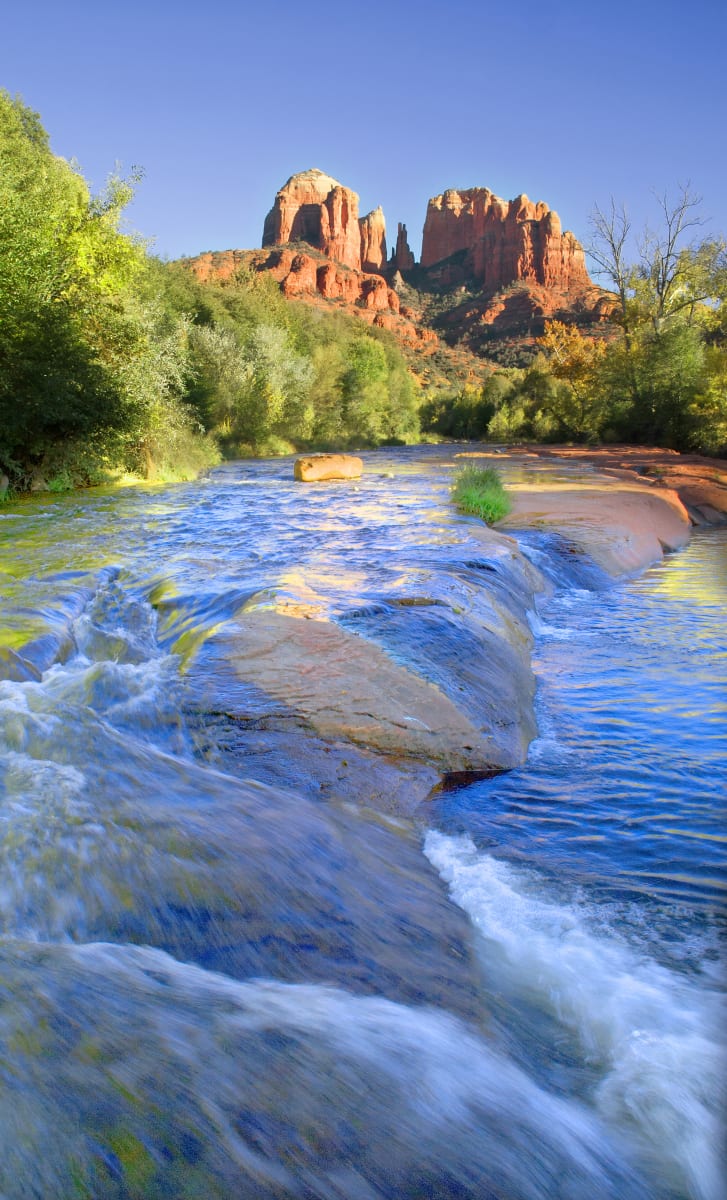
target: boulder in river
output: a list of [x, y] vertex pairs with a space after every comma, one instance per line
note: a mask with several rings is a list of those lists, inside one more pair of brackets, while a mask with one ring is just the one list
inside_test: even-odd
[[15, 652], [12, 648], [0, 646], [0, 680], [24, 681], [39, 681], [42, 677], [41, 672], [27, 659]]
[[356, 456], [345, 454], [334, 454], [329, 453], [305, 456], [297, 459], [294, 465], [294, 478], [298, 481], [311, 482], [360, 478], [363, 470], [362, 460]]

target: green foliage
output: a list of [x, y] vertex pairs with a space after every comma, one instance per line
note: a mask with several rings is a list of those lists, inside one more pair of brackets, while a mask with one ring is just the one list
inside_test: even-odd
[[214, 435], [227, 455], [289, 453], [297, 448], [341, 448], [417, 440], [419, 431], [415, 384], [393, 339], [352, 317], [336, 312], [327, 313], [285, 300], [271, 278], [242, 271], [230, 282], [200, 284], [187, 269], [174, 265], [168, 269], [170, 303], [191, 318], [189, 332], [190, 368], [186, 396], [205, 428]]
[[689, 232], [702, 223], [694, 214], [696, 201], [685, 192], [673, 206], [663, 199], [661, 232], [644, 234], [638, 262], [631, 264], [624, 258], [629, 226], [624, 213], [597, 214], [595, 255], [616, 292], [617, 310], [614, 324], [597, 335], [584, 336], [576, 327], [548, 321], [535, 358], [524, 369], [498, 370], [479, 392], [470, 388], [425, 402], [422, 411], [424, 429], [447, 436], [510, 442], [521, 440], [593, 442], [600, 441], [646, 442], [716, 454], [727, 451], [727, 253], [720, 239], [684, 242]]
[[[727, 253], [724, 240], [711, 238], [700, 240], [692, 235], [703, 223], [698, 213], [699, 201], [684, 188], [673, 203], [666, 196], [659, 198], [660, 220], [657, 232], [647, 229], [641, 239], [637, 261], [629, 264], [626, 255], [630, 226], [625, 209], [596, 210], [592, 221], [594, 236], [591, 253], [616, 292], [619, 334], [608, 347], [594, 383], [594, 393], [605, 395], [607, 411], [603, 422], [618, 439], [653, 442], [683, 450], [711, 447], [712, 453], [726, 448], [727, 398], [724, 391], [724, 303], [727, 296]], [[706, 352], [711, 341], [716, 353]]]
[[497, 471], [492, 467], [481, 468], [468, 465], [457, 472], [452, 491], [453, 501], [463, 512], [479, 516], [488, 524], [492, 524], [506, 516], [511, 508], [510, 500]]
[[[52, 154], [38, 117], [17, 100], [0, 91], [0, 468], [21, 488], [34, 476], [46, 476], [55, 488], [98, 480], [111, 467], [129, 467], [155, 473], [164, 457], [183, 470], [186, 447], [199, 456], [194, 426], [182, 403], [184, 326], [163, 312], [147, 275], [148, 262], [141, 242], [119, 231], [122, 212], [132, 195], [132, 182], [113, 178], [100, 196], [91, 197], [83, 179], [68, 163]], [[214, 459], [214, 449], [207, 444], [201, 457]]]
[[354, 319], [289, 303], [269, 274], [242, 270], [227, 284], [201, 284], [183, 264], [165, 265], [150, 257], [139, 240], [122, 232], [120, 222], [137, 180], [111, 179], [101, 196], [92, 197], [82, 177], [70, 164], [52, 154], [38, 115], [0, 91], [0, 472], [19, 490], [42, 477], [56, 490], [101, 481], [122, 470], [154, 478], [184, 477], [217, 460], [220, 446], [226, 453], [288, 453], [299, 447], [364, 445], [415, 440], [420, 432], [413, 379], [391, 337]]
[[482, 439], [487, 437], [490, 423], [512, 388], [511, 376], [504, 372], [496, 372], [489, 377], [480, 388], [469, 383], [454, 393], [437, 395], [423, 403], [421, 411], [422, 428], [426, 431], [457, 440]]
[[702, 386], [693, 396], [687, 409], [686, 418], [690, 431], [689, 448], [698, 452], [715, 455], [724, 454], [727, 449], [727, 354], [724, 347], [706, 346], [704, 353], [704, 366]]

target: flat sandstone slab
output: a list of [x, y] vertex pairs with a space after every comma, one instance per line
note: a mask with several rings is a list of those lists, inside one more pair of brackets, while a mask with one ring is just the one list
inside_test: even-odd
[[503, 744], [473, 723], [439, 688], [398, 664], [375, 644], [328, 622], [290, 617], [277, 613], [254, 613], [241, 619], [222, 635], [222, 653], [241, 679], [253, 684], [311, 724], [318, 736], [334, 740], [343, 739], [384, 755], [416, 759], [435, 765], [441, 772], [478, 770], [516, 765], [509, 743]]
[[661, 559], [664, 552], [676, 550], [688, 543], [690, 535], [690, 518], [677, 493], [669, 489], [644, 487], [606, 478], [592, 483], [516, 488], [511, 489], [512, 512], [497, 528], [549, 527], [561, 533], [611, 575], [636, 572]]
[[628, 446], [590, 447], [528, 446], [528, 453], [544, 459], [561, 460], [571, 464], [581, 462], [589, 464], [601, 471], [658, 489], [664, 487], [676, 491], [695, 525], [727, 525], [727, 461], [695, 454], [684, 454], [656, 447]]
[[311, 482], [360, 478], [363, 470], [362, 460], [356, 456], [344, 454], [317, 454], [298, 458], [294, 465], [294, 477], [296, 481]]

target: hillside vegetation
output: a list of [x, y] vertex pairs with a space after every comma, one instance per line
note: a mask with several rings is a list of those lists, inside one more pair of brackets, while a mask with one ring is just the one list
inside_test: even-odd
[[506, 440], [649, 443], [679, 450], [719, 455], [727, 449], [727, 258], [722, 238], [700, 238], [699, 200], [684, 189], [672, 203], [664, 196], [658, 203], [657, 232], [645, 231], [639, 242], [640, 249], [635, 263], [625, 257], [631, 231], [626, 212], [612, 206], [608, 213], [594, 211], [591, 255], [613, 293], [614, 309], [608, 326], [586, 335], [573, 324], [548, 320], [529, 366], [496, 370], [484, 385], [430, 398], [422, 411], [423, 427], [444, 436]]
[[225, 456], [284, 453], [299, 449], [367, 447], [416, 441], [424, 436], [498, 440], [646, 441], [680, 449], [720, 453], [727, 447], [726, 260], [720, 239], [694, 240], [700, 224], [695, 200], [688, 194], [661, 206], [661, 233], [649, 236], [635, 265], [624, 260], [629, 225], [623, 213], [596, 214], [593, 251], [616, 297], [616, 318], [600, 338], [585, 337], [576, 327], [550, 321], [529, 365], [503, 368], [494, 358], [477, 358], [480, 369], [460, 368], [455, 347], [438, 361], [406, 359], [391, 334], [345, 312], [288, 301], [266, 273], [242, 268], [227, 280], [201, 283], [183, 263], [163, 263], [150, 254], [143, 240], [124, 230], [123, 214], [138, 180], [111, 179], [102, 194], [94, 196], [76, 167], [53, 154], [39, 117], [16, 98], [0, 91], [0, 493], [42, 486], [60, 490], [132, 474], [154, 480], [188, 477]]
[[285, 301], [271, 280], [242, 273], [224, 285], [199, 285], [183, 267], [158, 262], [140, 239], [123, 231], [123, 213], [137, 181], [112, 178], [102, 195], [92, 196], [77, 168], [52, 153], [39, 117], [18, 99], [0, 91], [0, 472], [15, 490], [46, 486], [57, 491], [130, 473], [152, 479], [190, 477], [225, 454], [270, 453], [317, 446], [373, 446], [385, 441], [416, 440], [419, 434], [415, 383], [391, 337], [348, 316], [315, 312]]

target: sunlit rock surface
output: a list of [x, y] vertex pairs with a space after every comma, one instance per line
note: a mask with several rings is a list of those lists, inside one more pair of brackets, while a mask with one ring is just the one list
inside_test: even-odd
[[361, 234], [361, 269], [365, 272], [378, 272], [385, 268], [387, 264], [386, 231], [385, 218], [382, 209], [379, 205], [377, 208], [359, 219]]
[[294, 462], [294, 477], [297, 481], [308, 482], [353, 479], [360, 477], [363, 470], [362, 460], [358, 456], [343, 454], [317, 454], [300, 457]]
[[[440, 687], [403, 666], [372, 641], [323, 621], [294, 618], [276, 613], [255, 613], [237, 623], [237, 627], [225, 635], [228, 659], [241, 677], [307, 720], [321, 737], [343, 739], [388, 755], [421, 759], [447, 772], [510, 766], [521, 759], [528, 737], [519, 724], [531, 729], [528, 710], [533, 687], [527, 667], [519, 669], [517, 684], [506, 674], [508, 668], [517, 670], [518, 655], [499, 648], [494, 638], [487, 649], [495, 649], [496, 659], [485, 658], [484, 645], [479, 647], [482, 657], [472, 671], [472, 679], [463, 679], [457, 668], [467, 667], [468, 654], [460, 656], [449, 641], [438, 656], [437, 636], [444, 631], [429, 628], [431, 654], [440, 658], [440, 671], [450, 670], [452, 694], [458, 693], [459, 704]], [[468, 682], [497, 697], [498, 718], [495, 713], [473, 712]], [[506, 695], [511, 704], [501, 702]]]
[[727, 461], [695, 454], [684, 454], [671, 450], [656, 447], [626, 446], [582, 447], [538, 446], [527, 449], [542, 459], [559, 459], [565, 463], [591, 465], [607, 475], [629, 480], [659, 491], [666, 488], [676, 492], [695, 526], [727, 525]]
[[560, 290], [590, 286], [583, 249], [572, 233], [562, 231], [559, 217], [543, 202], [533, 203], [524, 193], [508, 202], [495, 195], [488, 188], [474, 188], [461, 191], [450, 189], [429, 201], [424, 228], [422, 250], [422, 267], [431, 266], [461, 251], [467, 254], [472, 274], [486, 289], [494, 291], [517, 281], [537, 283]]
[[266, 217], [262, 242], [263, 246], [273, 246], [296, 241], [304, 241], [336, 261], [356, 270], [361, 270], [361, 233], [358, 214], [359, 195], [318, 169], [312, 169], [293, 175], [277, 193], [273, 207]]
[[[683, 547], [689, 541], [691, 524], [689, 514], [676, 491], [662, 486], [657, 488], [639, 483], [632, 473], [626, 479], [594, 472], [570, 480], [551, 474], [536, 482], [532, 478], [510, 484], [508, 490], [511, 506], [511, 513], [497, 524], [497, 529], [552, 529], [566, 538], [575, 550], [587, 555], [600, 567], [613, 576], [639, 571], [662, 558], [663, 554]], [[462, 462], [493, 466], [523, 462], [538, 457], [538, 451], [514, 448], [507, 456], [487, 449], [460, 452], [457, 456]]]
[[664, 553], [679, 549], [689, 541], [690, 523], [688, 514], [676, 493], [668, 489], [652, 490], [614, 481], [608, 487], [576, 485], [570, 488], [523, 489], [514, 491], [512, 514], [501, 524], [505, 527], [542, 527], [556, 529], [613, 576], [638, 571], [662, 558]]

